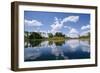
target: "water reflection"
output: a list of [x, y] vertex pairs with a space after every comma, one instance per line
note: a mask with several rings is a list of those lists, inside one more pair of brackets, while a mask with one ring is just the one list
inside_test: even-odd
[[33, 49], [30, 47], [27, 48], [29, 49], [25, 49], [24, 54], [25, 52], [24, 57], [25, 61], [31, 61], [37, 58], [41, 55], [41, 51], [40, 53], [39, 49]]
[[31, 40], [26, 42], [25, 40], [25, 48], [28, 47], [34, 47], [39, 45], [40, 43], [41, 45], [42, 40], [37, 40], [39, 41], [35, 40]]
[[72, 59], [83, 59], [90, 58], [90, 45], [89, 40], [85, 39], [87, 40], [72, 39], [68, 40], [62, 41], [53, 41], [43, 40], [31, 41], [25, 42], [24, 58], [25, 61], [38, 61], [53, 60], [57, 60]]

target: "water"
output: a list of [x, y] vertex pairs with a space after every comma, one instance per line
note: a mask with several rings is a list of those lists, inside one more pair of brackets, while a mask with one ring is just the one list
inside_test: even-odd
[[24, 61], [40, 61], [55, 60], [63, 60], [68, 59], [66, 60], [71, 59], [85, 59], [90, 58], [90, 44], [89, 40], [85, 39], [87, 40], [83, 39], [85, 40], [73, 39], [68, 39], [70, 40], [60, 41], [45, 41], [47, 40], [43, 41], [42, 40], [38, 41], [35, 41], [25, 42], [24, 55]]

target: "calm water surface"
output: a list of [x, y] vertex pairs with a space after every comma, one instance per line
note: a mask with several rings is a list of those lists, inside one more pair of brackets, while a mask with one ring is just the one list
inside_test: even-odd
[[55, 42], [51, 41], [35, 41], [25, 42], [24, 55], [24, 61], [41, 61], [54, 60], [58, 60], [73, 59], [85, 59], [90, 58], [90, 45], [89, 40], [83, 40], [75, 39], [72, 39], [68, 40]]

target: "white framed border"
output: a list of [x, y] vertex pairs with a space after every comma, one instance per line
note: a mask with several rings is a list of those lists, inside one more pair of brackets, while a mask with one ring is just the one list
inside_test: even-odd
[[[67, 65], [65, 66], [78, 65], [91, 64], [95, 64], [95, 45], [96, 47], [95, 42], [95, 20], [96, 22], [95, 17], [95, 10], [91, 9], [79, 8], [69, 8], [65, 7], [67, 8], [57, 7], [52, 7], [40, 6], [36, 6], [32, 5], [34, 6], [23, 5], [19, 5], [19, 16], [18, 14], [19, 18], [18, 17], [19, 21], [19, 24], [18, 22], [19, 26], [19, 30], [18, 28], [19, 32], [19, 36], [17, 37], [19, 37], [18, 41], [19, 39], [18, 45], [19, 43], [19, 48], [17, 49], [19, 49], [18, 53], [19, 51], [18, 57], [19, 57], [18, 61], [19, 65], [19, 68], [28, 68], [33, 67], [31, 68], [39, 67], [43, 67], [58, 66], [63, 66]], [[91, 47], [90, 54], [90, 59], [84, 59], [72, 60], [68, 60], [52, 61], [42, 61], [34, 62], [36, 61], [32, 62], [24, 62], [24, 12], [25, 10], [30, 11], [39, 11], [54, 12], [67, 12], [71, 13], [69, 12], [73, 13], [71, 12], [76, 13], [82, 13], [86, 14], [84, 13], [88, 14], [86, 13], [90, 14], [90, 18], [91, 30], [91, 38], [90, 36], [91, 40], [91, 42], [90, 49]]]

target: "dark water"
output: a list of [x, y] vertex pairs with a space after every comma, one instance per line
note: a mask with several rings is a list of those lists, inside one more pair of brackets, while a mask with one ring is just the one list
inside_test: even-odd
[[58, 60], [73, 59], [85, 59], [90, 58], [90, 45], [89, 40], [83, 40], [73, 39], [69, 39], [71, 40], [59, 41], [55, 41], [57, 42], [51, 41], [33, 41], [25, 42], [24, 57], [24, 61], [41, 61], [54, 60]]

